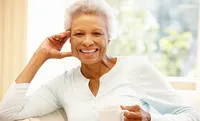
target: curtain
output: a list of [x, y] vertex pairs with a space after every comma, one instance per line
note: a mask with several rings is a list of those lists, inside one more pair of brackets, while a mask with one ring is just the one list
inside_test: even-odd
[[0, 0], [0, 98], [1, 100], [3, 96], [12, 82], [13, 82], [22, 70], [24, 68], [26, 61], [26, 50], [27, 20], [27, 15], [28, 11], [27, 10], [28, 5], [27, 0]]

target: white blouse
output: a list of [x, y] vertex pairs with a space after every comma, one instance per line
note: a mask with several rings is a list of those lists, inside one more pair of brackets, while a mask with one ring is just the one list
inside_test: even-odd
[[143, 57], [131, 56], [126, 57], [118, 57], [117, 62], [113, 68], [107, 73], [100, 78], [100, 83], [98, 92], [95, 97], [88, 86], [90, 80], [85, 78], [82, 74], [80, 70], [80, 66], [73, 69], [44, 84], [34, 93], [30, 95], [26, 96], [29, 84], [16, 84], [15, 82], [12, 84], [3, 100], [0, 104], [0, 121], [8, 119], [13, 120], [22, 119], [30, 117], [39, 116], [49, 113], [59, 108], [64, 108], [68, 118], [68, 121], [98, 121], [99, 108], [108, 105], [134, 105], [138, 104], [146, 111], [150, 112], [151, 116], [151, 121], [200, 121], [200, 115], [192, 108], [183, 104], [184, 101], [176, 94], [174, 90], [164, 78], [159, 71], [154, 68], [147, 58]]

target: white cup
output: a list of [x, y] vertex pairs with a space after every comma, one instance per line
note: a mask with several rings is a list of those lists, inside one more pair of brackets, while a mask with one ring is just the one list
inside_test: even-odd
[[122, 110], [120, 106], [114, 105], [108, 105], [110, 106], [106, 106], [99, 109], [99, 121], [124, 121], [124, 112], [128, 110]]

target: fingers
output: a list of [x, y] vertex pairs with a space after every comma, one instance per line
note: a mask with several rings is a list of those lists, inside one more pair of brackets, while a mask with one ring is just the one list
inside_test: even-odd
[[68, 36], [66, 37], [61, 41], [61, 45], [65, 45], [63, 44], [70, 38]]
[[131, 106], [122, 106], [120, 107], [124, 110], [133, 111], [135, 112], [136, 111], [140, 111], [141, 109], [139, 105], [135, 105]]
[[142, 113], [138, 112], [124, 112], [124, 116], [128, 119], [134, 119], [141, 120], [142, 118]]
[[150, 113], [146, 112], [141, 108], [140, 107], [139, 105], [135, 105], [131, 106], [122, 106], [120, 107], [124, 110], [129, 110], [124, 112], [124, 118], [125, 116], [124, 121], [151, 121], [151, 117]]
[[51, 50], [52, 58], [63, 59], [61, 58], [73, 56], [72, 52], [62, 52], [55, 50]]
[[65, 43], [70, 36], [70, 31], [66, 31], [52, 36], [47, 37], [47, 38], [52, 44], [56, 44], [60, 43], [62, 45]]
[[124, 121], [140, 121], [142, 120], [132, 119], [124, 118]]
[[67, 31], [63, 32], [52, 36], [53, 39], [60, 42], [65, 41], [70, 37], [70, 31], [69, 30]]
[[61, 59], [66, 57], [70, 57], [73, 56], [72, 52], [60, 52], [59, 56], [60, 58]]
[[68, 30], [69, 31], [62, 32], [62, 33], [47, 37], [47, 40], [50, 42], [51, 46], [55, 48], [60, 51], [63, 46], [70, 36], [70, 31]]

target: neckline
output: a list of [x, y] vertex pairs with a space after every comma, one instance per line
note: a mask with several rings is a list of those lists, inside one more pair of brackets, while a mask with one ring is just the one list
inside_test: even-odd
[[[117, 60], [116, 61], [115, 65], [106, 73], [100, 77], [99, 81], [101, 82], [105, 80], [105, 79], [109, 79], [115, 74], [117, 74], [114, 72], [118, 71], [119, 66], [120, 64], [120, 60], [121, 58], [120, 57], [116, 57]], [[79, 66], [78, 69], [78, 73], [79, 77], [85, 81], [87, 81], [89, 84], [90, 79], [88, 79], [82, 74], [81, 70], [81, 66]]]

